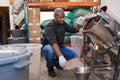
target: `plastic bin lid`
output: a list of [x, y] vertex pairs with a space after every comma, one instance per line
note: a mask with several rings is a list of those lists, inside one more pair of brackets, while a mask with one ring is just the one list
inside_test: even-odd
[[14, 63], [24, 60], [30, 60], [28, 59], [32, 56], [32, 52], [31, 51], [26, 49], [23, 47], [19, 47], [11, 45], [12, 46], [6, 46], [0, 47], [0, 65], [9, 64], [10, 63]]
[[0, 59], [11, 58], [9, 57], [18, 56], [24, 54], [26, 50], [22, 47], [15, 47], [11, 46], [7, 46], [5, 47], [1, 47], [0, 50]]

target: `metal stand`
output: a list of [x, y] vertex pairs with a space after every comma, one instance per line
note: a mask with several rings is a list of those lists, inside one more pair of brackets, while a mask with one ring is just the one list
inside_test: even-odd
[[115, 67], [115, 71], [114, 75], [113, 80], [118, 80], [119, 73], [119, 69], [120, 57], [120, 45], [118, 51], [117, 61]]

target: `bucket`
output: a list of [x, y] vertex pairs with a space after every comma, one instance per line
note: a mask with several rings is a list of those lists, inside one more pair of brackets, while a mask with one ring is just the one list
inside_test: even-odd
[[29, 60], [32, 55], [32, 52], [28, 50], [24, 50], [23, 48], [17, 47], [10, 47], [6, 46], [8, 47], [1, 47], [0, 50], [0, 80], [29, 80], [29, 66], [31, 62], [29, 61], [31, 60]]
[[90, 67], [76, 67], [71, 70], [74, 72], [74, 73], [77, 79], [78, 80], [88, 80], [88, 79], [90, 75]]
[[[13, 44], [5, 45], [3, 46], [9, 47], [20, 47], [18, 48], [22, 47], [22, 49], [19, 49], [19, 52], [25, 53], [24, 52], [23, 50], [25, 49], [29, 50], [33, 53], [30, 59], [31, 65], [29, 67], [29, 73], [28, 77], [29, 75], [29, 80], [40, 80], [40, 73], [41, 59], [41, 49], [42, 45], [41, 44], [33, 43], [23, 43], [19, 44]], [[16, 80], [18, 80], [17, 78]], [[14, 48], [14, 49], [15, 49], [16, 48]], [[21, 78], [21, 80], [22, 80], [22, 79]], [[26, 78], [26, 80], [27, 80], [27, 79]]]

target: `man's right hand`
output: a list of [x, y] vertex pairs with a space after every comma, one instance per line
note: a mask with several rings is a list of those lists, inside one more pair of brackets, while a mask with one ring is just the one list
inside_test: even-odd
[[59, 57], [59, 64], [61, 67], [65, 67], [66, 63], [66, 60], [63, 55]]
[[81, 16], [80, 16], [77, 21], [77, 24], [81, 25], [85, 22], [85, 18]]

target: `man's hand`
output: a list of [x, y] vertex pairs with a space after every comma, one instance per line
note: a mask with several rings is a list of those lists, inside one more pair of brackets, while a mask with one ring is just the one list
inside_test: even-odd
[[63, 55], [59, 57], [59, 64], [61, 67], [65, 67], [66, 63], [66, 60]]
[[78, 18], [77, 23], [77, 24], [81, 25], [85, 22], [85, 18], [81, 16], [81, 17]]

